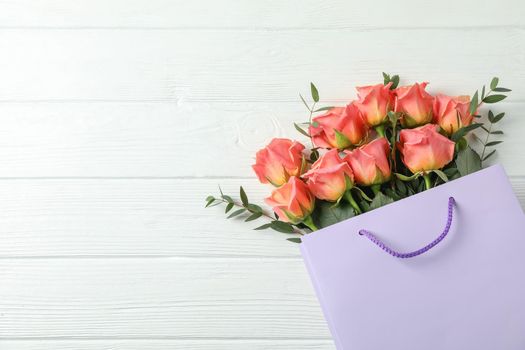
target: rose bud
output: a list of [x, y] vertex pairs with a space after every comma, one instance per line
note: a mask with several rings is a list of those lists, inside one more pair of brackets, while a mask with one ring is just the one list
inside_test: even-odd
[[396, 98], [395, 101], [395, 111], [403, 113], [402, 122], [403, 126], [410, 128], [430, 123], [432, 119], [433, 97], [425, 91], [425, 87], [429, 84], [425, 82], [420, 84], [416, 83], [411, 86], [398, 87], [395, 91]]
[[364, 118], [368, 125], [373, 127], [381, 124], [386, 120], [388, 112], [392, 110], [394, 103], [393, 94], [389, 87], [393, 84], [389, 82], [387, 85], [379, 84], [371, 86], [356, 87], [359, 100], [356, 103]]
[[307, 182], [308, 188], [317, 198], [329, 201], [338, 201], [344, 194], [347, 190], [353, 187], [353, 174], [349, 165], [344, 159], [340, 157], [338, 149], [332, 149], [320, 157], [313, 165], [310, 171], [303, 175]]
[[439, 133], [435, 124], [429, 124], [424, 126], [413, 129], [403, 129], [400, 133], [398, 146], [400, 150], [403, 162], [410, 170], [413, 173], [423, 172], [440, 169], [452, 161], [454, 154], [455, 143]]
[[354, 174], [355, 183], [365, 186], [369, 186], [381, 184], [389, 180], [391, 176], [391, 169], [388, 156], [390, 151], [390, 147], [387, 139], [383, 137], [375, 140], [359, 148], [347, 153], [346, 159], [348, 160]]
[[354, 145], [358, 145], [362, 143], [366, 140], [368, 133], [368, 127], [356, 105], [352, 103], [344, 107], [335, 107], [331, 109], [324, 114], [314, 118], [309, 130], [311, 136], [314, 144], [318, 147], [343, 149]]
[[291, 176], [300, 176], [305, 169], [306, 163], [302, 152], [305, 147], [299, 142], [281, 138], [274, 138], [267, 146], [256, 153], [256, 162], [252, 167], [261, 183], [270, 183], [275, 186], [280, 186], [286, 183]]
[[449, 136], [460, 128], [471, 124], [473, 117], [469, 112], [470, 100], [470, 96], [462, 96], [452, 97], [444, 95], [437, 95], [435, 98], [433, 108], [433, 113], [434, 123], [438, 124]]
[[315, 197], [310, 192], [306, 184], [297, 177], [293, 176], [289, 178], [287, 183], [276, 189], [272, 192], [271, 196], [265, 199], [266, 203], [271, 206], [279, 218], [279, 220], [296, 224], [306, 219], [313, 212], [315, 201]]

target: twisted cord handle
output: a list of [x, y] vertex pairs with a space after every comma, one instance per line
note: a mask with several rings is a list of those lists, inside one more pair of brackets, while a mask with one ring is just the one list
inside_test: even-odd
[[401, 253], [396, 251], [389, 247], [369, 231], [362, 229], [359, 232], [359, 234], [367, 237], [371, 241], [378, 246], [387, 253], [397, 258], [411, 258], [422, 254], [426, 252], [435, 246], [444, 239], [447, 235], [450, 229], [452, 223], [453, 215], [453, 208], [455, 203], [455, 199], [453, 197], [449, 197], [448, 206], [448, 217], [446, 225], [442, 233], [433, 241], [424, 247], [415, 251], [407, 253]]

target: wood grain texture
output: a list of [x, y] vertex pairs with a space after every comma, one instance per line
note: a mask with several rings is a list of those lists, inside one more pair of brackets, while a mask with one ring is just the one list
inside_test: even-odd
[[302, 260], [213, 258], [203, 259], [178, 258], [156, 259], [120, 259], [29, 259], [1, 261], [0, 278], [2, 285], [0, 292], [0, 338], [113, 338], [191, 338], [253, 339], [252, 338], [325, 340], [329, 339], [329, 333]]
[[[0, 228], [0, 259], [32, 257], [43, 258], [64, 257], [75, 258], [142, 258], [190, 257], [204, 260], [215, 257], [257, 259], [268, 258], [301, 260], [297, 245], [285, 241], [288, 235], [269, 230], [259, 231], [251, 230], [266, 221], [261, 219], [256, 222], [245, 223], [238, 219], [226, 220], [223, 206], [204, 209], [204, 199], [207, 194], [217, 194], [217, 180], [61, 180], [0, 180]], [[255, 180], [234, 180], [220, 180], [224, 191], [237, 197], [239, 183], [244, 185], [251, 200], [262, 204], [262, 199], [272, 188], [258, 184]], [[513, 186], [525, 209], [525, 177], [512, 178]]]
[[510, 175], [515, 190], [525, 208], [525, 167], [522, 113], [525, 108], [525, 27], [522, 0], [423, 3], [415, 0], [365, 2], [338, 0], [270, 1], [100, 0], [4, 0], [0, 2], [0, 278], [0, 350], [275, 349], [332, 350], [334, 346], [296, 246], [285, 241], [282, 233], [250, 230], [258, 224], [225, 219], [222, 207], [203, 209], [205, 195], [217, 192], [217, 184], [234, 194], [242, 183], [253, 201], [260, 202], [271, 189], [256, 182], [250, 168], [255, 152], [273, 137], [298, 137], [291, 123], [307, 117], [297, 94], [309, 95], [308, 82], [315, 82], [325, 104], [345, 103], [354, 97], [354, 86], [378, 82], [382, 71], [401, 74], [403, 84], [429, 79], [431, 92], [470, 94], [495, 75], [514, 92], [495, 110], [508, 112], [500, 127], [505, 131], [498, 158]]
[[175, 349], [194, 350], [224, 350], [239, 349], [262, 350], [268, 349], [277, 350], [327, 350], [335, 349], [332, 340], [279, 340], [257, 339], [248, 340], [240, 339], [233, 339], [229, 340], [219, 339], [180, 340], [172, 339], [159, 339], [161, 340], [149, 339], [145, 340], [137, 339], [116, 340], [112, 339], [56, 340], [39, 340], [0, 341], [0, 348], [3, 350], [39, 350], [43, 349], [64, 350], [171, 350]]
[[[254, 161], [256, 151], [266, 145], [272, 137], [286, 137], [298, 139], [308, 144], [308, 140], [294, 129], [293, 123], [307, 120], [306, 108], [298, 101], [291, 103], [198, 103], [192, 102], [170, 103], [0, 103], [0, 113], [3, 122], [0, 131], [0, 158], [3, 164], [0, 168], [0, 177], [219, 177], [234, 177], [253, 178], [254, 174], [250, 166]], [[505, 111], [507, 115], [498, 125], [507, 134], [497, 138], [505, 141], [497, 146], [498, 154], [490, 161], [503, 163], [510, 175], [517, 176], [525, 174], [525, 165], [523, 153], [523, 141], [519, 135], [525, 134], [525, 126], [523, 122], [525, 103], [502, 103], [494, 106], [494, 111]]]
[[214, 1], [154, 0], [114, 0], [110, 2], [102, 0], [49, 0], [44, 3], [37, 0], [3, 0], [0, 15], [1, 27], [52, 28], [60, 27], [83, 28], [103, 27], [110, 28], [238, 28], [286, 29], [291, 28], [327, 28], [331, 29], [352, 28], [407, 27], [467, 27], [524, 25], [519, 10], [520, 0], [508, 0], [495, 2], [470, 0], [458, 2], [445, 1], [437, 2], [423, 2], [415, 0], [396, 1], [395, 6], [387, 6], [374, 2], [335, 0], [316, 0], [296, 1], [292, 0], [246, 1], [241, 2], [233, 0]]
[[[10, 53], [0, 56], [0, 101], [26, 101], [30, 100], [135, 101], [296, 101], [299, 92], [307, 93], [309, 81], [316, 82], [324, 100], [347, 101], [355, 86], [378, 82], [381, 71], [401, 73], [406, 82], [429, 80], [433, 89], [449, 91], [453, 94], [472, 92], [491, 79], [492, 74], [503, 78], [501, 83], [514, 90], [514, 100], [524, 100], [525, 90], [525, 31], [520, 28], [455, 28], [449, 29], [388, 29], [380, 31], [341, 29], [336, 32], [320, 30], [270, 31], [206, 30], [188, 31], [114, 30], [85, 30], [79, 31], [63, 29], [48, 30], [3, 29], [0, 36], [0, 51]], [[25, 70], [13, 69], [13, 63]]]

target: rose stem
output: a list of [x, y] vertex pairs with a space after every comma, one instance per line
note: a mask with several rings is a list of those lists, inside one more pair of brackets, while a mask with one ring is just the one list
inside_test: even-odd
[[350, 191], [350, 190], [346, 192], [345, 193], [345, 199], [349, 202], [356, 212], [356, 214], [361, 214], [362, 212], [359, 206], [355, 200], [354, 199]]

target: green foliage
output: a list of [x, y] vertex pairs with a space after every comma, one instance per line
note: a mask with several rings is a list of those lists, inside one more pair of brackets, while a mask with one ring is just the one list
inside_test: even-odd
[[391, 90], [395, 89], [398, 87], [400, 79], [401, 78], [397, 75], [390, 76], [390, 75], [384, 72], [383, 73], [384, 85], [387, 85], [388, 83], [392, 83], [392, 85], [390, 87]]
[[477, 171], [481, 169], [481, 161], [480, 157], [474, 150], [468, 147], [458, 152], [457, 157], [455, 163], [458, 170], [461, 176], [467, 175]]
[[394, 202], [394, 199], [386, 195], [381, 192], [378, 192], [370, 204], [369, 209], [370, 210], [376, 209], [383, 206]]
[[318, 200], [314, 211], [312, 214], [312, 218], [315, 224], [318, 228], [322, 228], [326, 227], [355, 216], [354, 210], [351, 205], [345, 202], [341, 202], [337, 205], [331, 202], [324, 201]]

